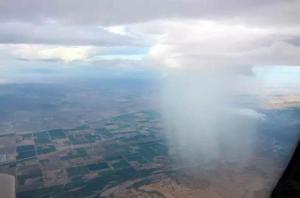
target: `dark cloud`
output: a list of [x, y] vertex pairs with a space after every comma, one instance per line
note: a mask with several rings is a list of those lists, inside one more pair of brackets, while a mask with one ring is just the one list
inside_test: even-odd
[[116, 24], [124, 24], [147, 21], [149, 20], [169, 18], [191, 18], [214, 19], [224, 20], [231, 19], [257, 23], [262, 22], [269, 25], [276, 24], [299, 23], [299, 9], [300, 5], [299, 1], [289, 0], [208, 0], [140, 0], [89, 0], [85, 1], [63, 0], [5, 0], [0, 3], [0, 20], [5, 21], [27, 21], [39, 23], [48, 20], [56, 20], [64, 23], [83, 24], [90, 23], [107, 25]]
[[294, 36], [294, 37], [287, 39], [286, 42], [292, 44], [290, 45], [300, 46], [300, 36]]

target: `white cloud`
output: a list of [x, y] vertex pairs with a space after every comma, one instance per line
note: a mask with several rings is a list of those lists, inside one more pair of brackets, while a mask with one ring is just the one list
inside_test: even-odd
[[253, 109], [245, 108], [241, 108], [243, 109], [236, 109], [234, 112], [235, 114], [243, 116], [247, 116], [247, 117], [263, 121], [265, 121], [266, 117], [266, 115], [262, 113], [260, 113], [256, 111]]
[[125, 26], [110, 26], [106, 28], [104, 29], [106, 29], [110, 32], [116, 34], [122, 35], [126, 35], [127, 34]]
[[214, 21], [192, 20], [177, 20], [175, 21], [163, 21], [143, 24], [141, 30], [146, 34], [150, 29], [150, 37], [154, 29], [157, 28], [154, 32], [164, 35], [158, 38], [150, 50], [149, 57], [163, 65], [170, 66], [177, 66], [187, 67], [194, 66], [198, 67], [209, 66], [232, 65], [259, 65], [263, 64], [268, 65], [300, 65], [300, 58], [298, 55], [300, 51], [300, 47], [286, 41], [290, 38], [293, 38], [297, 32], [300, 33], [297, 28], [292, 33], [290, 29], [282, 29], [278, 31], [272, 28], [265, 28], [253, 26], [247, 26], [240, 24], [235, 24], [219, 23]]
[[[35, 45], [30, 45], [23, 44], [19, 45], [11, 45], [6, 49], [10, 50], [11, 55], [16, 57], [17, 58], [29, 60], [60, 60], [65, 62], [66, 63], [73, 61], [80, 60], [85, 60], [89, 55], [92, 51], [92, 49], [93, 48], [84, 46], [85, 47], [75, 47], [57, 46]], [[8, 46], [3, 46], [6, 47]]]

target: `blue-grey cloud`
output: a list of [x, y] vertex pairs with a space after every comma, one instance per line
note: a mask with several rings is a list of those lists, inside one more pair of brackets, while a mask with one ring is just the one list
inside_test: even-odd
[[141, 46], [146, 45], [146, 41], [137, 37], [133, 37], [129, 35], [121, 35], [110, 32], [102, 27], [96, 26], [65, 26], [61, 24], [42, 24], [38, 25], [29, 23], [13, 22], [8, 22], [4, 23], [0, 23], [0, 43], [5, 44], [42, 44], [75, 45], [84, 45], [107, 46]]

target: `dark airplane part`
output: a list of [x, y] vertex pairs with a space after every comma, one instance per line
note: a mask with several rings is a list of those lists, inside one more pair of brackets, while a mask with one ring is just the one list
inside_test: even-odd
[[299, 141], [294, 153], [285, 171], [281, 177], [271, 195], [271, 198], [300, 198], [300, 141]]

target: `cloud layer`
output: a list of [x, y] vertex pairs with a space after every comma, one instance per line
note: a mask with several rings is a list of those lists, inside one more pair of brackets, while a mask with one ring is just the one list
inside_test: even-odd
[[129, 1], [117, 0], [112, 1], [108, 0], [91, 0], [75, 3], [71, 0], [55, 0], [51, 1], [43, 0], [24, 0], [22, 1], [12, 0], [10, 1], [2, 1], [0, 5], [0, 19], [4, 21], [30, 21], [38, 23], [42, 23], [45, 21], [57, 21], [65, 23], [86, 24], [101, 24], [105, 25], [120, 24], [125, 24], [149, 21], [157, 19], [184, 18], [193, 18], [225, 20], [233, 20], [266, 24], [272, 25], [285, 24], [299, 24], [299, 1], [291, 0], [248, 0], [244, 1], [234, 0], [228, 0], [224, 1], [218, 0], [212, 0], [208, 1], [204, 0], [155, 0], [151, 1], [143, 0], [133, 0]]
[[[16, 58], [29, 60], [55, 60], [60, 59], [65, 62], [76, 60], [81, 60], [85, 62], [95, 56], [104, 56], [103, 51], [109, 51], [117, 57], [126, 56], [126, 53], [121, 53], [117, 50], [113, 52], [117, 47], [128, 48], [129, 52], [133, 48], [140, 48], [135, 55], [149, 57], [143, 61], [153, 61], [158, 65], [166, 65], [170, 66], [195, 64], [204, 65], [224, 64], [247, 65], [259, 64], [299, 65], [299, 52], [300, 18], [299, 14], [300, 2], [292, 0], [276, 0], [250, 1], [229, 0], [225, 1], [217, 0], [206, 1], [190, 0], [157, 0], [151, 1], [137, 0], [129, 1], [117, 0], [113, 1], [107, 0], [98, 1], [92, 0], [81, 2], [75, 2], [70, 0], [54, 1], [35, 0], [11, 1], [6, 0], [0, 2], [0, 42], [2, 46], [9, 45], [15, 45], [16, 52], [12, 52], [6, 59]], [[76, 55], [76, 58], [66, 58], [66, 56], [46, 55], [40, 55], [45, 54], [63, 53], [61, 49], [68, 54], [74, 54], [74, 48], [82, 54], [83, 50], [85, 55]], [[29, 55], [24, 48], [32, 48], [37, 58]], [[34, 47], [40, 45], [44, 47]]]

